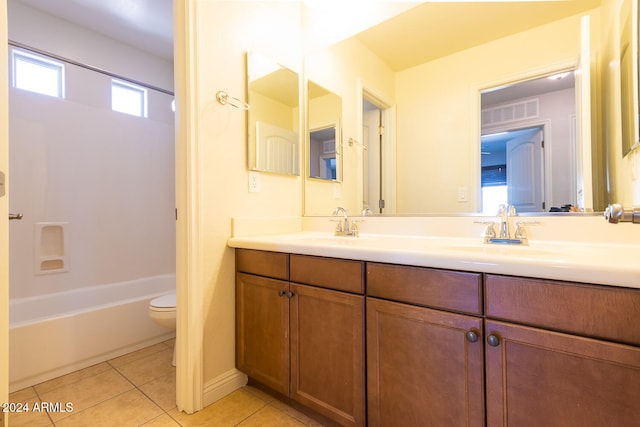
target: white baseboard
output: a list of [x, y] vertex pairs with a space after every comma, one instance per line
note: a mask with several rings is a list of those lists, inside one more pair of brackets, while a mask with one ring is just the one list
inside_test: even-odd
[[209, 381], [204, 385], [203, 396], [203, 405], [205, 407], [217, 401], [241, 387], [247, 384], [248, 380], [247, 376], [235, 368], [216, 377]]

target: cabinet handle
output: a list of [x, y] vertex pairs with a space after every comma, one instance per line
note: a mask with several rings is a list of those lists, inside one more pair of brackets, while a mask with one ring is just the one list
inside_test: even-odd
[[289, 291], [287, 294], [287, 296], [288, 298], [292, 298], [295, 294], [293, 292]]
[[500, 344], [500, 338], [497, 336], [493, 334], [492, 334], [487, 337], [487, 342], [490, 346], [495, 347], [499, 346]]
[[468, 341], [474, 343], [478, 341], [479, 337], [478, 333], [475, 331], [471, 330], [466, 333], [466, 337]]
[[282, 297], [283, 296], [287, 293], [285, 292], [287, 291], [281, 290], [278, 291], [278, 296]]

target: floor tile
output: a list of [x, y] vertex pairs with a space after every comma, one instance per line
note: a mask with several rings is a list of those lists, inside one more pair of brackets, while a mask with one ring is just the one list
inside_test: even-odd
[[144, 427], [180, 427], [180, 425], [166, 413], [142, 425]]
[[180, 425], [185, 427], [204, 426], [229, 427], [236, 426], [265, 406], [265, 402], [261, 400], [245, 390], [239, 389], [220, 400], [191, 415], [176, 411], [176, 409], [169, 411], [169, 415], [177, 421]]
[[238, 425], [238, 427], [253, 427], [257, 426], [268, 427], [295, 427], [306, 426], [305, 424], [291, 417], [269, 405], [267, 405], [256, 413]]
[[[31, 426], [36, 427], [41, 426], [43, 427], [52, 425], [52, 421], [45, 410], [41, 410], [40, 401], [33, 387], [27, 388], [10, 394], [9, 401], [15, 405], [7, 415], [9, 419], [9, 426], [14, 427]], [[35, 405], [37, 402], [38, 406]]]
[[108, 363], [112, 366], [117, 368], [118, 367], [127, 364], [156, 353], [160, 351], [166, 350], [167, 346], [163, 343], [159, 343], [136, 351], [135, 351], [113, 359], [109, 360]]
[[105, 362], [88, 367], [53, 379], [34, 386], [35, 390], [40, 394], [65, 385], [71, 384], [96, 375], [112, 369], [110, 365]]
[[[109, 370], [91, 377], [85, 378], [72, 384], [68, 384], [40, 394], [40, 398], [44, 401], [49, 402], [60, 402], [64, 403], [69, 402], [73, 404], [73, 413], [81, 411], [125, 392], [134, 388], [131, 383], [121, 375], [114, 369]], [[50, 415], [54, 422], [70, 415], [68, 412], [50, 412]]]
[[172, 373], [153, 380], [139, 387], [142, 392], [161, 408], [166, 411], [176, 407], [176, 380], [175, 373]]
[[79, 412], [77, 412], [66, 418], [60, 421], [56, 422], [56, 427], [109, 426], [135, 427], [154, 419], [163, 414], [162, 410], [136, 388]]
[[157, 378], [163, 377], [170, 374], [175, 374], [175, 368], [171, 364], [173, 356], [173, 351], [165, 347], [163, 350], [157, 352], [143, 357], [126, 364], [117, 367], [116, 369], [136, 386], [140, 386], [149, 382]]
[[281, 412], [299, 421], [305, 425], [311, 427], [321, 427], [324, 425], [316, 421], [305, 414], [282, 402], [276, 399], [275, 399], [269, 404]]

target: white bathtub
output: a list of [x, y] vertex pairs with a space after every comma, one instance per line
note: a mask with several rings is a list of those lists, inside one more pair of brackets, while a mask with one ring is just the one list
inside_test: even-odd
[[15, 391], [56, 377], [171, 338], [176, 332], [157, 326], [148, 316], [148, 302], [156, 296], [175, 291], [175, 275], [163, 275], [34, 297], [9, 300], [10, 324], [9, 339], [10, 361], [10, 391]]

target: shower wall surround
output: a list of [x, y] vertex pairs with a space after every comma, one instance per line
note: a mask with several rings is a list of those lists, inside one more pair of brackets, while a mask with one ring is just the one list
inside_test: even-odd
[[[148, 91], [148, 119], [111, 111], [111, 77], [68, 64], [65, 70], [65, 99], [60, 99], [10, 88], [10, 166], [12, 185], [11, 209], [24, 213], [22, 221], [12, 221], [10, 229], [10, 299], [22, 298], [141, 278], [175, 273], [174, 114], [171, 109], [172, 96], [152, 90]], [[17, 2], [9, 1], [9, 40], [27, 45], [172, 91], [172, 63], [145, 53], [30, 8]]]

